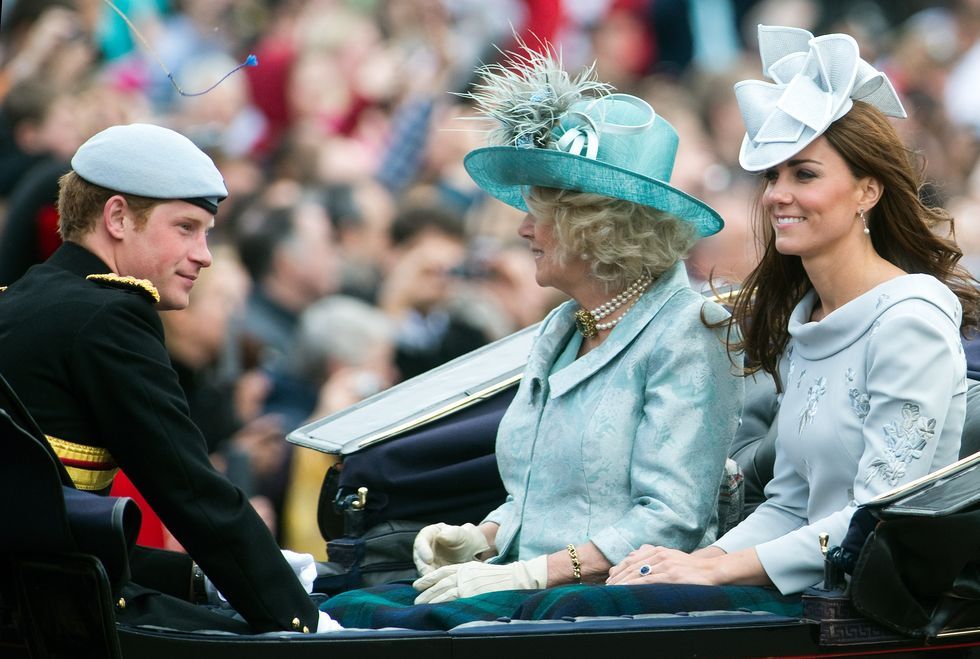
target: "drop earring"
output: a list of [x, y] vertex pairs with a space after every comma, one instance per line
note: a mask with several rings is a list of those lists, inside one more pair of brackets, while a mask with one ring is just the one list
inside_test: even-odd
[[863, 208], [858, 211], [859, 217], [864, 225], [863, 232], [865, 235], [869, 235], [870, 231], [867, 222], [866, 214]]

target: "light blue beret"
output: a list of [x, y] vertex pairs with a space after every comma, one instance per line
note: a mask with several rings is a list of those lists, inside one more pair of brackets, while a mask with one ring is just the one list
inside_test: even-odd
[[71, 166], [78, 176], [91, 183], [118, 192], [157, 199], [178, 199], [187, 201], [214, 213], [218, 203], [228, 195], [222, 176], [212, 160], [186, 137], [172, 130], [154, 125], [137, 123], [111, 127], [96, 134], [82, 145], [71, 160]]

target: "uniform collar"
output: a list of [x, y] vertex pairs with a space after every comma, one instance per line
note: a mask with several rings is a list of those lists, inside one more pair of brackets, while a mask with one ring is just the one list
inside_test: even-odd
[[109, 266], [93, 253], [77, 243], [65, 241], [46, 262], [51, 265], [83, 277], [92, 274], [103, 274], [112, 272]]

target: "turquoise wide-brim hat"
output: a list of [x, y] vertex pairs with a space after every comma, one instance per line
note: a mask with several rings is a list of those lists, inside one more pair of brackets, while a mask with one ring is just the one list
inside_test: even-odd
[[701, 238], [721, 231], [724, 223], [719, 214], [702, 201], [669, 185], [679, 140], [675, 129], [643, 100], [626, 94], [609, 94], [598, 98], [579, 101], [555, 122], [549, 147], [533, 146], [533, 139], [520, 146], [491, 146], [474, 150], [464, 158], [464, 167], [479, 187], [494, 197], [518, 209], [528, 211], [524, 194], [529, 185], [598, 194], [660, 209], [694, 225]]

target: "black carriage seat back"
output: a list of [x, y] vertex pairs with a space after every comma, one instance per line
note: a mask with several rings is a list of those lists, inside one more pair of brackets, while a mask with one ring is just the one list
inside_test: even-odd
[[0, 488], [6, 508], [0, 530], [0, 605], [16, 624], [20, 637], [10, 639], [23, 647], [29, 657], [122, 657], [115, 625], [114, 607], [120, 589], [129, 579], [129, 556], [141, 523], [139, 510], [131, 499], [104, 497], [77, 490], [36, 423], [3, 377], [0, 375], [0, 444], [5, 458], [0, 462]]
[[778, 408], [774, 379], [765, 372], [760, 371], [745, 378], [745, 395], [740, 423], [730, 449], [730, 455], [737, 463], [743, 476], [744, 503], [742, 515], [746, 516], [765, 500], [764, 489], [773, 476], [775, 453], [776, 428], [775, 419]]
[[0, 463], [0, 488], [7, 506], [0, 529], [0, 555], [21, 555], [82, 553], [96, 556], [104, 567], [114, 593], [130, 580], [129, 556], [139, 530], [142, 515], [132, 499], [100, 496], [75, 489], [67, 473], [34, 420], [5, 380], [0, 375], [0, 437], [4, 458]]
[[0, 530], [0, 553], [8, 554], [44, 551], [53, 553], [77, 551], [67, 518], [63, 487], [70, 487], [72, 482], [34, 421], [4, 379], [0, 376], [0, 440], [4, 457], [0, 464], [0, 486], [6, 508]]

